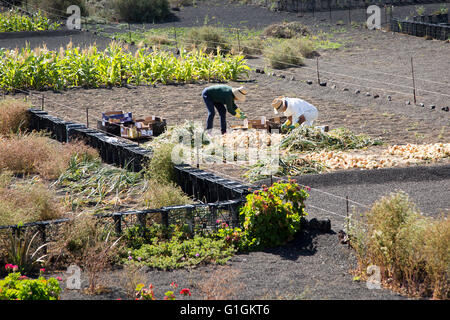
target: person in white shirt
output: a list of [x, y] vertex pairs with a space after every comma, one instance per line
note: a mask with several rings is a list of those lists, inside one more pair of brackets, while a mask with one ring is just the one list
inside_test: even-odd
[[290, 98], [281, 96], [273, 99], [272, 105], [275, 114], [282, 113], [289, 118], [285, 122], [281, 127], [281, 131], [285, 131], [287, 129], [292, 129], [296, 127], [306, 125], [311, 127], [318, 116], [318, 111], [316, 107], [309, 103], [299, 98]]

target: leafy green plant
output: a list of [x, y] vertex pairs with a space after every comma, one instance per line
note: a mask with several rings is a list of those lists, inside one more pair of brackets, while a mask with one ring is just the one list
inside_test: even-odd
[[243, 228], [243, 242], [242, 246], [250, 250], [254, 250], [282, 245], [293, 239], [294, 235], [300, 231], [301, 218], [306, 215], [304, 202], [308, 196], [307, 192], [292, 179], [287, 183], [276, 182], [271, 186], [262, 190], [258, 190], [246, 197], [247, 201], [240, 211], [240, 216]]
[[30, 279], [24, 276], [22, 276], [20, 272], [14, 272], [9, 274], [2, 280], [0, 280], [0, 300], [58, 300], [61, 290], [58, 280], [55, 278], [46, 279], [42, 276], [37, 279]]
[[224, 264], [235, 253], [235, 248], [221, 239], [216, 239], [210, 235], [195, 234], [192, 238], [186, 231], [188, 230], [183, 231], [182, 226], [172, 226], [170, 229], [164, 232], [164, 237], [156, 236], [151, 239], [151, 243], [144, 243], [139, 249], [129, 250], [125, 261], [128, 263], [141, 263], [147, 266], [164, 270], [175, 269], [209, 263]]

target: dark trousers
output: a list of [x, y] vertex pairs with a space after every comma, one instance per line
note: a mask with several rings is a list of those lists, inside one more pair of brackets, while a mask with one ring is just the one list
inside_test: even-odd
[[227, 126], [226, 121], [226, 113], [227, 111], [224, 105], [220, 103], [216, 103], [209, 98], [207, 94], [203, 91], [202, 94], [203, 99], [206, 105], [208, 111], [207, 124], [206, 129], [212, 129], [213, 127], [213, 122], [215, 114], [215, 110], [216, 108], [219, 114], [220, 118], [220, 120], [221, 130], [222, 134], [226, 133]]

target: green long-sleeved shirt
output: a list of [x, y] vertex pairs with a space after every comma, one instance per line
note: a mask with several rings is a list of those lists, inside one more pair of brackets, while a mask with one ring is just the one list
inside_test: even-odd
[[214, 85], [205, 89], [204, 93], [210, 98], [213, 102], [218, 103], [225, 105], [229, 113], [236, 116], [236, 110], [238, 107], [234, 101], [234, 96], [232, 92], [232, 87], [225, 85]]

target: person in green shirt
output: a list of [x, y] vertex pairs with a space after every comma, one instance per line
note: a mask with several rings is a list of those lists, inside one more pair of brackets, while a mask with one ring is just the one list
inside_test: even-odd
[[216, 108], [220, 117], [221, 130], [222, 134], [226, 133], [227, 128], [226, 117], [227, 110], [231, 114], [241, 119], [246, 119], [245, 115], [235, 103], [235, 101], [239, 101], [244, 102], [247, 91], [244, 87], [234, 88], [227, 85], [215, 85], [205, 88], [202, 92], [202, 96], [208, 111], [207, 123], [206, 130], [211, 130], [213, 127], [213, 122]]

